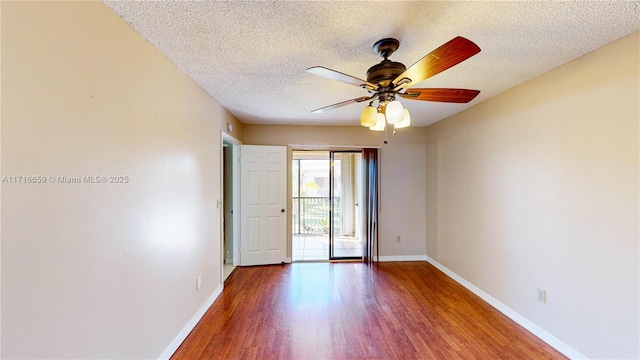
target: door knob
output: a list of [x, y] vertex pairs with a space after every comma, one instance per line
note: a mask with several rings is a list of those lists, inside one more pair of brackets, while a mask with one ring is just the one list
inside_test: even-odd
[[284, 213], [285, 213], [285, 209], [281, 209], [281, 212]]

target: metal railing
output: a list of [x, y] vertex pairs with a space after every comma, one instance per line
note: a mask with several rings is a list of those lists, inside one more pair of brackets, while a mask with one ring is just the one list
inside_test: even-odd
[[[329, 197], [292, 197], [293, 226], [293, 235], [308, 235], [328, 234], [329, 228]], [[334, 207], [335, 209], [334, 220], [339, 219], [339, 208], [340, 198], [334, 198]], [[334, 230], [338, 231], [338, 222], [334, 221]]]

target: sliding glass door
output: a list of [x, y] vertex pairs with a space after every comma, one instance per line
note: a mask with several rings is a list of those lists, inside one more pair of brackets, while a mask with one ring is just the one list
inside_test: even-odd
[[363, 259], [363, 240], [366, 236], [366, 219], [365, 210], [367, 203], [365, 195], [363, 154], [361, 150], [339, 151], [317, 150], [294, 150], [292, 154], [292, 196], [291, 200], [292, 212], [292, 261], [317, 261], [355, 259]]

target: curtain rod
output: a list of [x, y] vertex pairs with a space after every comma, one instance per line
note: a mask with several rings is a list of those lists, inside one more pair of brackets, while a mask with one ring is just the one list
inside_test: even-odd
[[302, 149], [322, 150], [333, 149], [357, 149], [370, 148], [381, 149], [382, 147], [378, 145], [378, 146], [361, 145], [357, 146], [334, 145], [325, 145], [295, 144], [290, 144], [287, 146], [291, 148]]

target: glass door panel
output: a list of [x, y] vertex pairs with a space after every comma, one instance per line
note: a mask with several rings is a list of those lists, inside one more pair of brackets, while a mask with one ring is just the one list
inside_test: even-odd
[[325, 261], [329, 259], [329, 192], [330, 183], [329, 168], [330, 161], [328, 151], [298, 150], [292, 152], [292, 192], [291, 196], [292, 236], [292, 261]]
[[329, 253], [330, 259], [355, 259], [362, 258], [362, 243], [359, 237], [358, 224], [358, 199], [359, 189], [358, 180], [360, 173], [358, 167], [361, 151], [331, 151], [330, 156], [330, 178], [331, 184], [329, 190], [330, 203], [329, 246]]

